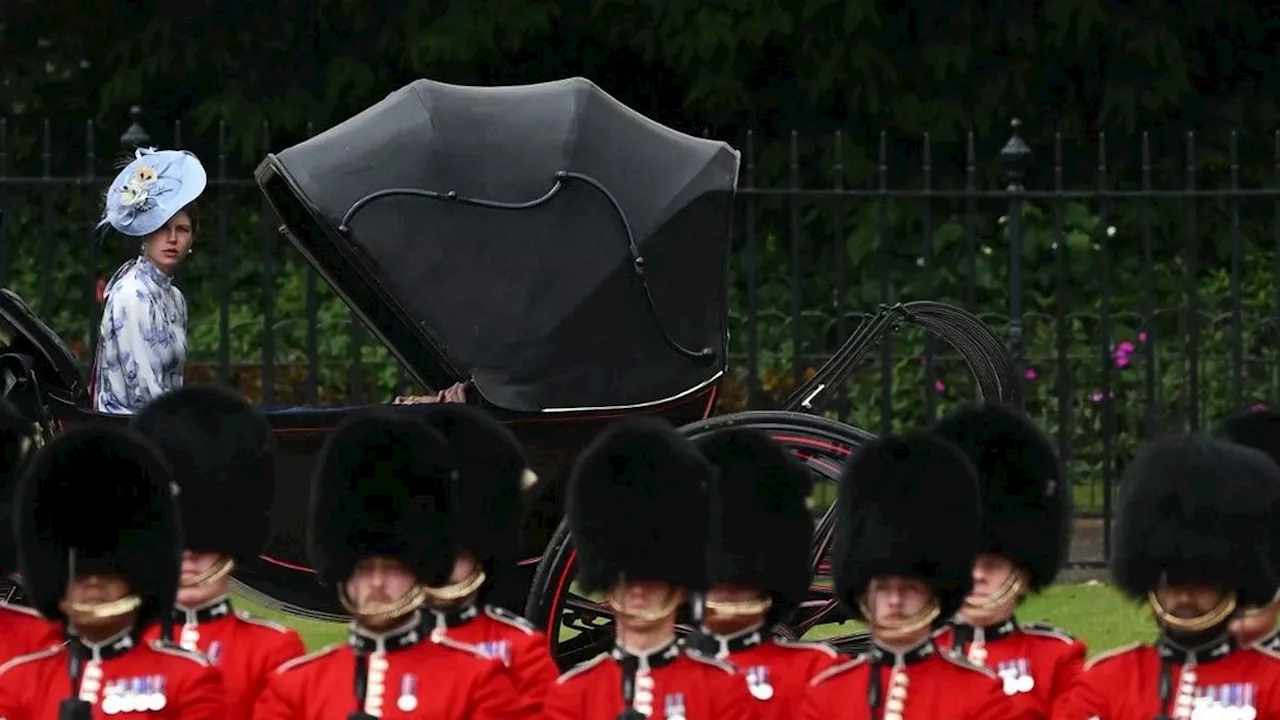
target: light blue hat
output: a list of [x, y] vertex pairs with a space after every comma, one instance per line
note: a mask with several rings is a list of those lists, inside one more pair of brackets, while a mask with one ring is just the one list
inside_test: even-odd
[[207, 174], [199, 160], [189, 151], [138, 149], [134, 160], [122, 170], [107, 190], [104, 216], [98, 227], [109, 225], [119, 232], [129, 236], [142, 237], [161, 229], [176, 213], [199, 197], [207, 186]]

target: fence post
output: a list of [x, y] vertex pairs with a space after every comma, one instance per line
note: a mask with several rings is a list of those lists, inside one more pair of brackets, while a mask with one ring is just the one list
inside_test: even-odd
[[1024, 230], [1023, 225], [1024, 181], [1032, 160], [1032, 151], [1017, 132], [1023, 123], [1016, 118], [1011, 121], [1011, 136], [1000, 152], [1000, 159], [1004, 165], [1009, 196], [1009, 275], [1010, 289], [1009, 312], [1009, 347], [1018, 377], [1017, 383], [1020, 389], [1024, 364], [1022, 274]]
[[140, 106], [135, 105], [130, 108], [129, 113], [131, 124], [120, 137], [121, 147], [128, 153], [151, 144], [151, 138], [140, 122], [142, 115], [142, 110]]

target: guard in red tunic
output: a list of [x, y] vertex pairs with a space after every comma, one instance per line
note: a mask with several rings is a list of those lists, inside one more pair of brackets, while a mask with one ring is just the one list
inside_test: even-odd
[[67, 644], [11, 660], [0, 668], [0, 717], [10, 720], [48, 720], [55, 717], [102, 720], [107, 717], [196, 720], [222, 720], [228, 716], [220, 675], [201, 655], [158, 640], [143, 641], [141, 629], [172, 611], [179, 574], [181, 532], [174, 485], [158, 450], [130, 431], [102, 427], [77, 430], [59, 437], [35, 455], [25, 472], [17, 496], [19, 565], [34, 607], [66, 624]]
[[[21, 582], [17, 577], [17, 552], [12, 525], [13, 501], [22, 464], [34, 448], [38, 436], [35, 426], [21, 415], [7, 400], [0, 399], [0, 570], [11, 583], [7, 594], [17, 593]], [[64, 641], [62, 627], [57, 623], [45, 618], [36, 610], [3, 597], [4, 602], [0, 602], [0, 664], [18, 656], [61, 645]]]
[[814, 523], [809, 501], [813, 483], [811, 472], [763, 433], [740, 428], [716, 432], [699, 443], [700, 450], [720, 472], [716, 486], [720, 510], [720, 532], [711, 540], [710, 571], [712, 586], [707, 593], [702, 631], [685, 641], [691, 650], [734, 664], [757, 702], [761, 720], [790, 718], [814, 677], [838, 663], [841, 657], [828, 645], [787, 640], [774, 629], [774, 624], [790, 615], [808, 595], [812, 578], [811, 557]]
[[1266, 456], [1255, 450], [1199, 435], [1167, 437], [1147, 445], [1129, 465], [1121, 482], [1111, 571], [1117, 587], [1131, 597], [1149, 602], [1161, 631], [1156, 644], [1136, 644], [1093, 657], [1072, 687], [1056, 700], [1053, 720], [1151, 720], [1158, 717], [1185, 720], [1208, 718], [1280, 719], [1280, 657], [1256, 646], [1240, 648], [1229, 634], [1229, 624], [1241, 608], [1267, 604], [1280, 588], [1280, 582], [1269, 561], [1269, 509], [1280, 494], [1280, 470]]
[[[175, 613], [171, 623], [179, 632], [167, 638], [187, 649], [202, 652], [221, 672], [229, 706], [228, 720], [250, 720], [254, 704], [270, 673], [281, 664], [306, 652], [297, 632], [233, 609], [228, 578], [237, 561], [257, 557], [269, 537], [271, 504], [276, 494], [272, 432], [263, 414], [238, 395], [213, 386], [193, 386], [168, 393], [146, 405], [134, 418], [133, 427], [160, 448], [180, 485], [179, 500], [185, 544]], [[156, 623], [143, 634], [146, 639], [160, 638], [162, 625]]]
[[509, 584], [520, 551], [521, 483], [532, 472], [522, 445], [504, 425], [475, 408], [459, 404], [442, 404], [431, 409], [424, 419], [450, 443], [460, 470], [454, 496], [456, 506], [454, 539], [459, 551], [448, 586], [433, 589], [427, 604], [438, 630], [460, 642], [475, 646], [487, 655], [500, 660], [512, 671], [516, 687], [530, 714], [540, 712], [542, 697], [561, 673], [551, 657], [546, 636], [532, 624], [509, 609], [488, 603], [496, 588]]
[[683, 650], [675, 631], [677, 613], [692, 599], [695, 609], [707, 584], [705, 548], [713, 530], [710, 485], [714, 483], [714, 471], [692, 444], [665, 422], [654, 418], [638, 418], [620, 422], [605, 430], [580, 456], [568, 480], [567, 519], [577, 547], [578, 583], [587, 592], [602, 592], [616, 619], [616, 646], [562, 675], [544, 699], [545, 720], [603, 720], [647, 718], [654, 720], [756, 720], [758, 706], [731, 665]]
[[960, 450], [935, 435], [921, 433], [877, 440], [858, 452], [841, 473], [832, 563], [837, 596], [853, 615], [866, 621], [872, 634], [872, 649], [823, 673], [813, 681], [795, 716], [799, 720], [1038, 720], [1046, 715], [1029, 696], [1008, 697], [996, 673], [934, 646], [933, 631], [955, 614], [972, 588], [972, 568], [980, 542], [980, 509], [974, 468]]
[[1046, 624], [1018, 622], [1013, 611], [1029, 593], [1037, 593], [1052, 583], [1068, 557], [1072, 525], [1071, 486], [1064, 477], [1053, 443], [1019, 410], [991, 405], [965, 408], [939, 421], [934, 431], [963, 450], [977, 468], [983, 512], [981, 551], [973, 567], [974, 589], [950, 624], [934, 638], [937, 646], [963, 653], [971, 662], [997, 672], [1008, 695], [1033, 694], [1047, 713], [1055, 697], [1064, 691], [1082, 670], [1087, 647], [1065, 631]]
[[[1217, 433], [1220, 437], [1264, 452], [1280, 466], [1280, 413], [1270, 410], [1243, 413], [1227, 419], [1219, 427]], [[1243, 609], [1231, 625], [1231, 632], [1240, 645], [1258, 644], [1270, 651], [1280, 653], [1280, 631], [1277, 627], [1277, 619], [1280, 615], [1280, 596], [1260, 607]], [[1271, 565], [1280, 577], [1280, 506], [1271, 511]]]
[[419, 420], [386, 409], [362, 410], [345, 420], [331, 434], [322, 453], [312, 489], [308, 535], [309, 554], [320, 580], [337, 588], [338, 598], [353, 616], [348, 642], [285, 663], [273, 673], [255, 708], [254, 720], [369, 720], [373, 718], [451, 720], [516, 720], [524, 713], [508, 669], [475, 648], [435, 632], [433, 619], [420, 609], [434, 586], [444, 585], [457, 555], [450, 543], [451, 495], [458, 474], [446, 440]]

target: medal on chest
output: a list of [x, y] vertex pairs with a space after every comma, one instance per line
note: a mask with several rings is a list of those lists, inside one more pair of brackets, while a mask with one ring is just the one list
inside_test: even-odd
[[107, 715], [142, 712], [157, 712], [167, 707], [167, 697], [165, 693], [165, 677], [158, 675], [124, 678], [110, 682], [105, 687], [101, 706], [103, 713]]
[[401, 678], [399, 695], [397, 701], [397, 707], [401, 712], [410, 713], [417, 709], [419, 704], [416, 693], [418, 681], [415, 675], [406, 672]]
[[389, 667], [389, 662], [384, 652], [375, 652], [369, 656], [366, 680], [366, 694], [364, 708], [364, 712], [375, 717], [381, 717], [386, 687], [386, 678]]
[[[908, 678], [904, 668], [895, 667], [891, 673], [884, 720], [902, 720], [908, 695], [907, 689], [909, 684]], [[872, 672], [879, 672], [873, 668]]]
[[1230, 683], [1188, 688], [1184, 692], [1181, 687], [1175, 710], [1175, 718], [1182, 720], [1254, 720], [1258, 714], [1256, 706], [1256, 685], [1252, 683]]
[[664, 717], [668, 720], [686, 720], [687, 716], [687, 712], [683, 693], [671, 693], [664, 696]]
[[1031, 692], [1035, 686], [1035, 682], [1030, 672], [1030, 665], [1029, 660], [1022, 658], [999, 662], [997, 672], [1002, 681], [1004, 694], [1010, 696], [1017, 694]]
[[754, 697], [759, 700], [768, 700], [774, 696], [774, 689], [770, 681], [770, 672], [768, 666], [751, 666], [746, 671], [746, 679], [750, 693]]
[[481, 643], [477, 646], [483, 655], [492, 659], [497, 659], [503, 662], [508, 668], [511, 664], [511, 643], [507, 640], [501, 640], [499, 641], [490, 641]]

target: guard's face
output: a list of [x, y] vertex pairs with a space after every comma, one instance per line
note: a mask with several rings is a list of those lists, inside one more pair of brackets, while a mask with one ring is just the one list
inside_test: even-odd
[[[981, 605], [994, 595], [1000, 593], [1018, 570], [1009, 559], [997, 555], [983, 554], [976, 558], [972, 573], [974, 587], [968, 598], [969, 602]], [[996, 607], [977, 609], [966, 606], [960, 611], [968, 622], [983, 626], [1001, 622], [1006, 619], [1013, 613], [1021, 592]]]
[[94, 573], [78, 574], [68, 585], [65, 598], [70, 603], [81, 605], [97, 605], [113, 602], [124, 598], [130, 594], [130, 589], [128, 584], [120, 575], [105, 573]]
[[896, 576], [882, 576], [874, 579], [869, 590], [868, 605], [874, 616], [874, 621], [881, 624], [896, 625], [913, 620], [921, 615], [928, 606], [932, 598], [932, 591], [924, 582], [916, 579]]
[[456, 560], [449, 579], [449, 584], [457, 584], [469, 580], [475, 573], [478, 566], [474, 556], [466, 552], [462, 552]]
[[[226, 583], [225, 578], [215, 583], [207, 583], [194, 587], [179, 587], [177, 600], [179, 605], [190, 608], [199, 606], [226, 593]], [[211, 570], [223, 557], [216, 553], [195, 552], [187, 550], [183, 552], [181, 568], [181, 581], [187, 581], [197, 578]]]
[[384, 557], [365, 558], [357, 564], [346, 586], [347, 598], [358, 608], [394, 603], [404, 597], [416, 584], [416, 578], [410, 569], [397, 559]]
[[171, 275], [189, 254], [194, 238], [194, 228], [190, 216], [184, 211], [179, 211], [159, 230], [145, 237], [144, 242], [147, 258], [163, 272]]
[[[749, 615], [723, 615], [708, 607], [705, 614], [703, 625], [713, 633], [727, 635], [747, 629], [762, 622], [764, 618], [764, 613]], [[762, 593], [754, 589], [728, 584], [722, 584], [714, 587], [706, 593], [706, 600], [710, 603], [736, 603], [756, 601], [762, 598]]]
[[1273, 605], [1257, 613], [1239, 617], [1230, 622], [1230, 631], [1240, 645], [1250, 645], [1264, 638], [1275, 629], [1278, 615], [1280, 615], [1280, 606]]
[[1161, 607], [1169, 614], [1180, 619], [1195, 619], [1216, 609], [1225, 598], [1225, 594], [1217, 589], [1205, 586], [1171, 586], [1157, 590], [1156, 595]]

